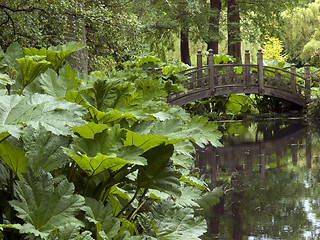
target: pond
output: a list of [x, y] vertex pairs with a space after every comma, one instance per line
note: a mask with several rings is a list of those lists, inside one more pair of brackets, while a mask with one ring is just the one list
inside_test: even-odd
[[211, 207], [205, 214], [209, 227], [208, 233], [202, 239], [231, 239], [238, 240], [247, 239], [251, 240], [258, 239], [320, 239], [320, 138], [315, 133], [311, 133], [303, 120], [291, 119], [254, 123], [232, 122], [225, 122], [219, 126], [224, 135], [222, 141], [224, 147], [216, 148], [209, 146], [203, 150], [198, 150], [197, 155], [198, 160], [196, 166], [199, 170], [199, 174], [206, 180], [211, 188], [218, 186], [222, 187], [225, 193], [220, 199], [220, 204]]

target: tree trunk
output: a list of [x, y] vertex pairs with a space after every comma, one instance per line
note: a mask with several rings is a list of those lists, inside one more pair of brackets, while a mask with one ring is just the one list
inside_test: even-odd
[[214, 54], [218, 54], [219, 33], [219, 20], [221, 9], [221, 0], [210, 0], [210, 4], [212, 12], [213, 12], [209, 20], [209, 39], [210, 39], [208, 43], [207, 44], [207, 50], [212, 49]]
[[[67, 41], [81, 41], [85, 43], [86, 43], [87, 37], [86, 35], [87, 33], [85, 25], [85, 19], [72, 15], [68, 15], [68, 23], [69, 27], [67, 37]], [[67, 57], [67, 60], [70, 64], [72, 68], [74, 68], [83, 73], [88, 73], [88, 69], [89, 61], [88, 63], [89, 56], [87, 48], [85, 48], [72, 54]], [[77, 0], [78, 4], [84, 6], [85, 2], [84, 0]]]
[[182, 62], [187, 64], [190, 65], [191, 65], [191, 62], [189, 48], [189, 30], [185, 28], [182, 28], [181, 31], [181, 43], [180, 47], [181, 59]]
[[241, 47], [240, 26], [240, 21], [239, 4], [238, 0], [228, 0], [227, 8], [227, 15], [228, 21], [227, 25], [228, 33], [228, 54], [231, 55], [236, 58], [236, 63], [241, 63]]

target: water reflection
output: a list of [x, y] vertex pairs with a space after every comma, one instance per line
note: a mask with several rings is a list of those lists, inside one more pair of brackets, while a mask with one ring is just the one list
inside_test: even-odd
[[212, 188], [219, 186], [224, 186], [226, 194], [221, 199], [219, 204], [211, 207], [211, 211], [205, 213], [209, 226], [209, 231], [202, 239], [251, 239], [320, 239], [320, 220], [320, 204], [319, 149], [319, 138], [308, 132], [305, 122], [284, 120], [271, 122], [242, 124], [238, 123], [224, 123], [220, 130], [225, 134], [222, 140], [224, 148], [216, 148], [209, 146], [203, 151], [199, 150], [197, 165], [201, 174]]

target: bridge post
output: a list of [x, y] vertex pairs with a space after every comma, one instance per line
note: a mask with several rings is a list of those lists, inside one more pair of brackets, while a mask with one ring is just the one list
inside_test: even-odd
[[310, 99], [310, 93], [311, 89], [310, 80], [310, 65], [311, 64], [307, 63], [304, 65], [305, 69], [305, 99], [306, 103], [309, 103]]
[[258, 49], [257, 57], [258, 73], [258, 89], [259, 95], [263, 95], [264, 93], [264, 86], [263, 71], [264, 73], [263, 66], [263, 56], [262, 49]]
[[249, 67], [250, 63], [250, 54], [249, 50], [245, 50], [245, 66], [246, 64], [244, 71], [245, 69], [244, 82], [246, 84], [250, 84], [250, 65]]
[[214, 78], [214, 66], [213, 51], [211, 48], [209, 51], [208, 63], [209, 69], [209, 85], [211, 94], [215, 93], [214, 92], [214, 85], [215, 87]]
[[291, 65], [291, 73], [295, 73], [293, 74], [291, 74], [291, 92], [295, 94], [297, 93], [296, 84], [296, 76], [294, 75], [296, 72], [296, 68], [294, 63], [292, 64]]
[[202, 79], [203, 76], [202, 71], [202, 51], [200, 50], [198, 50], [197, 55], [197, 82]]

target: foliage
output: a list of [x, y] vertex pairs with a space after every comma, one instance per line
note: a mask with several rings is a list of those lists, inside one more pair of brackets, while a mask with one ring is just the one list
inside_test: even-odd
[[312, 102], [309, 103], [308, 108], [308, 116], [312, 121], [317, 122], [320, 117], [320, 100], [318, 96], [317, 98], [313, 99]]
[[264, 59], [269, 60], [277, 60], [285, 62], [287, 59], [287, 57], [282, 53], [283, 51], [282, 43], [279, 39], [274, 37], [271, 37], [267, 39], [268, 40], [264, 43], [264, 47], [262, 50]]
[[320, 41], [313, 39], [312, 38], [305, 46], [304, 44], [303, 50], [300, 56], [300, 57], [304, 64], [305, 63], [310, 61], [313, 54], [316, 51], [320, 44]]
[[320, 36], [318, 28], [319, 22], [318, 14], [320, 6], [320, 0], [312, 1], [306, 8], [301, 7], [297, 7], [292, 11], [288, 10], [282, 13], [284, 20], [284, 24], [282, 28], [283, 34], [283, 39], [284, 47], [288, 56], [288, 60], [297, 64], [297, 65], [302, 61], [308, 61], [314, 50], [319, 47], [317, 42], [320, 41]]
[[[46, 49], [51, 53], [51, 50], [57, 51], [57, 49], [47, 49], [72, 41], [82, 41], [87, 44], [87, 48], [72, 57], [83, 64], [88, 64], [88, 56], [92, 57], [92, 64], [89, 63], [91, 70], [96, 66], [104, 67], [110, 63], [126, 61], [133, 52], [139, 52], [140, 38], [139, 34], [140, 24], [134, 15], [127, 11], [126, 1], [113, 1], [104, 2], [99, 0], [83, 1], [70, 1], [48, 0], [40, 2], [36, 0], [24, 1], [10, 1], [0, 0], [0, 33], [2, 37], [0, 41], [0, 48], [7, 49], [11, 43], [15, 41], [20, 43], [24, 47], [40, 48], [39, 53]], [[74, 61], [70, 57], [68, 61]], [[80, 69], [83, 66], [76, 66]], [[58, 62], [60, 58], [55, 58]]]
[[310, 65], [317, 67], [320, 67], [320, 47], [318, 47], [313, 53], [310, 58]]
[[[148, 74], [146, 66], [152, 64], [158, 67], [158, 59], [151, 57], [146, 57], [130, 64], [123, 70], [106, 73], [97, 71], [86, 74], [79, 73], [68, 64], [64, 64], [64, 59], [77, 44], [68, 44], [48, 49], [25, 48], [23, 53], [16, 43], [4, 51], [0, 50], [0, 99], [0, 196], [6, 196], [0, 204], [0, 235], [7, 239], [141, 239], [149, 238], [162, 239], [198, 239], [206, 230], [206, 224], [203, 217], [195, 217], [195, 209], [199, 210], [203, 208], [196, 202], [211, 193], [206, 183], [189, 172], [193, 164], [195, 149], [193, 144], [203, 147], [208, 144], [219, 146], [221, 134], [214, 123], [208, 123], [208, 119], [198, 116], [191, 118], [182, 108], [169, 106], [165, 101], [167, 93], [184, 90], [177, 72], [185, 66], [178, 65], [164, 66], [163, 75], [156, 73]], [[219, 194], [213, 193], [213, 199], [217, 199]]]

